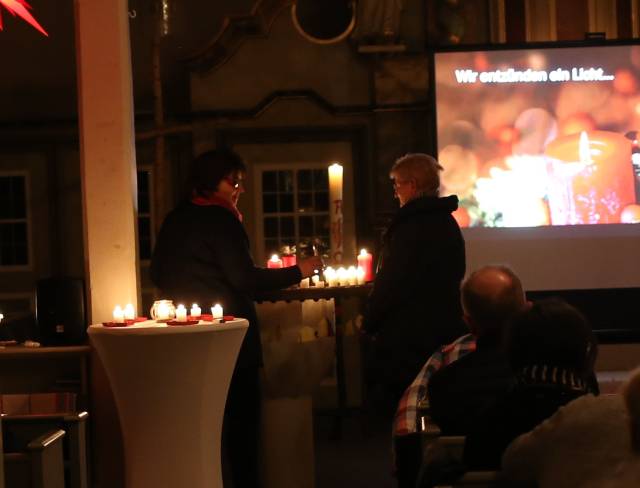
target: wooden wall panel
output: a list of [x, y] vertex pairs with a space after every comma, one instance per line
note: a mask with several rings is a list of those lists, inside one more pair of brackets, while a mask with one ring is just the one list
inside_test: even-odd
[[556, 12], [557, 40], [561, 41], [566, 40], [579, 40], [584, 39], [585, 33], [589, 31], [589, 19], [588, 0], [562, 0], [556, 2]]

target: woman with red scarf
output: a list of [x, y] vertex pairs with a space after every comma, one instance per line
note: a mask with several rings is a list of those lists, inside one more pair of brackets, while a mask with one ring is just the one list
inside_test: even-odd
[[297, 265], [280, 269], [267, 269], [256, 266], [251, 256], [248, 236], [242, 224], [242, 216], [236, 207], [240, 194], [244, 192], [243, 178], [246, 173], [246, 166], [238, 155], [228, 150], [217, 150], [204, 153], [193, 161], [188, 187], [188, 197], [166, 216], [157, 239], [151, 263], [152, 280], [165, 295], [178, 303], [208, 305], [215, 303], [221, 303], [226, 314], [248, 319], [249, 326], [239, 354], [228, 394], [223, 427], [223, 454], [228, 460], [234, 487], [259, 487], [258, 444], [260, 405], [259, 369], [262, 365], [262, 356], [259, 327], [253, 297], [255, 291], [282, 288], [295, 284], [321, 267], [322, 263], [318, 257], [301, 260]]

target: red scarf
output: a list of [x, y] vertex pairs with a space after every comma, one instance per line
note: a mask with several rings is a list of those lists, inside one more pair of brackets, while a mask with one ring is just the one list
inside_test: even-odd
[[203, 206], [216, 205], [224, 208], [229, 210], [241, 223], [243, 219], [242, 215], [235, 205], [231, 202], [211, 192], [208, 196], [203, 196], [199, 195], [194, 192], [191, 198], [191, 202], [196, 205]]

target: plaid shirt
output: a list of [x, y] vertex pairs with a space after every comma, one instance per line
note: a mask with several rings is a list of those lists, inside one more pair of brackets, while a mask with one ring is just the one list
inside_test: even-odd
[[442, 347], [432, 354], [410, 386], [405, 391], [400, 401], [395, 414], [393, 429], [394, 436], [402, 436], [417, 432], [417, 413], [419, 403], [424, 400], [427, 394], [427, 385], [429, 380], [433, 374], [443, 367], [455, 361], [470, 352], [476, 350], [476, 338], [471, 334], [467, 334], [457, 339], [450, 344]]

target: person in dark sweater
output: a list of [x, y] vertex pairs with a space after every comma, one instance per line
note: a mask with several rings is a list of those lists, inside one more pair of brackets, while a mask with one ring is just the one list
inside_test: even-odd
[[204, 153], [193, 160], [186, 198], [165, 218], [158, 236], [151, 263], [151, 278], [163, 294], [177, 302], [187, 304], [196, 303], [206, 306], [216, 303], [221, 303], [226, 314], [246, 318], [250, 323], [239, 353], [229, 389], [223, 425], [223, 452], [227, 457], [234, 487], [259, 487], [258, 443], [260, 403], [259, 369], [263, 365], [259, 326], [253, 296], [256, 291], [282, 288], [293, 285], [323, 265], [318, 257], [300, 261], [297, 265], [280, 269], [267, 269], [255, 266], [251, 256], [248, 236], [242, 224], [242, 216], [236, 207], [240, 194], [244, 191], [243, 182], [246, 166], [239, 156], [228, 150], [217, 150]]
[[390, 173], [400, 208], [384, 234], [382, 251], [373, 289], [368, 300], [363, 328], [370, 338], [367, 371], [369, 393], [376, 397], [376, 406], [392, 414], [403, 392], [416, 376], [425, 360], [440, 346], [449, 343], [465, 332], [460, 303], [459, 286], [465, 272], [465, 245], [460, 229], [452, 214], [457, 209], [458, 201], [456, 196], [438, 197], [440, 183], [439, 172], [443, 169], [433, 157], [425, 154], [409, 154], [395, 161]]
[[502, 343], [503, 332], [509, 320], [517, 313], [525, 307], [526, 301], [521, 282], [511, 269], [503, 266], [486, 266], [472, 273], [464, 282], [462, 288], [462, 302], [465, 320], [476, 339], [476, 350], [443, 368], [432, 377], [428, 385], [428, 395], [431, 417], [441, 430], [443, 435], [465, 435], [476, 426], [476, 417], [510, 389], [515, 384], [515, 378], [510, 368]]

